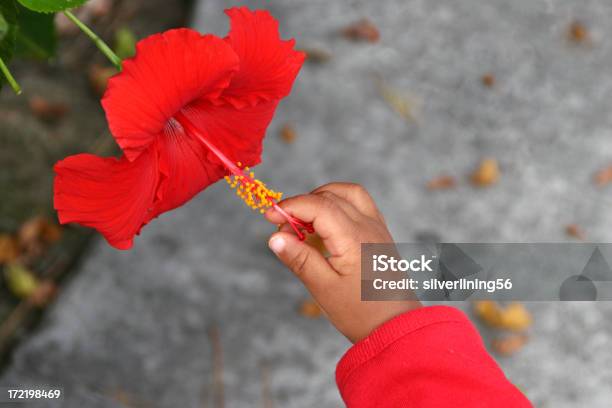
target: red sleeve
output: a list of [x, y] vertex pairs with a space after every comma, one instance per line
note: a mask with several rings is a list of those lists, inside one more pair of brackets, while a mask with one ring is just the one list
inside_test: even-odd
[[486, 351], [479, 334], [463, 312], [455, 308], [444, 306], [431, 306], [410, 311], [391, 320], [373, 331], [368, 337], [354, 345], [337, 364], [336, 379], [342, 397], [349, 408], [374, 407], [441, 407], [445, 406], [466, 407], [531, 407], [530, 401], [507, 379], [502, 371]]

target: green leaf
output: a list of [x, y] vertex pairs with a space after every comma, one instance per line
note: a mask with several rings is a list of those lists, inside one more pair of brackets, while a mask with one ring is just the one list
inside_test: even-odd
[[1, 42], [8, 33], [10, 28], [10, 27], [8, 23], [1, 13], [0, 15], [0, 40]]
[[18, 5], [17, 15], [18, 27], [16, 35], [16, 55], [24, 57], [28, 57], [40, 59], [47, 59], [54, 56], [56, 48], [56, 40], [54, 20], [54, 14], [44, 14], [35, 12]]
[[0, 56], [6, 63], [12, 57], [15, 45], [16, 29], [16, 11], [15, 2], [12, 0], [2, 0], [0, 3]]
[[27, 298], [36, 290], [39, 285], [38, 279], [34, 276], [32, 272], [20, 264], [16, 263], [13, 263], [6, 266], [5, 271], [5, 278], [7, 286], [14, 295], [20, 298]]
[[122, 59], [129, 58], [135, 55], [136, 49], [136, 44], [137, 40], [135, 35], [129, 28], [123, 27], [118, 30], [115, 34], [115, 41], [114, 52]]
[[[0, 0], [0, 59], [2, 59], [5, 64], [8, 64], [14, 53], [16, 33], [17, 29], [16, 24], [16, 9], [14, 0]], [[0, 72], [0, 89], [6, 81], [6, 77]]]
[[33, 11], [46, 13], [57, 12], [67, 10], [78, 7], [85, 3], [88, 0], [18, 0], [23, 6]]

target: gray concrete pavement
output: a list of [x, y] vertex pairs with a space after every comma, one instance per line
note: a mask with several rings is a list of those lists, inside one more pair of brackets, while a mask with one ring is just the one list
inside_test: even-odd
[[[281, 22], [283, 36], [297, 38], [299, 46], [324, 48], [333, 55], [328, 64], [304, 66], [292, 94], [280, 106], [265, 143], [264, 162], [257, 170], [258, 177], [291, 196], [332, 180], [348, 180], [364, 184], [376, 198], [397, 240], [410, 241], [426, 233], [447, 241], [478, 242], [565, 241], [564, 225], [577, 222], [593, 241], [612, 241], [612, 189], [596, 189], [591, 182], [593, 172], [612, 161], [612, 5], [609, 1], [453, 0], [352, 1], [284, 0], [264, 3]], [[100, 240], [94, 245], [82, 267], [36, 333], [16, 350], [13, 362], [0, 379], [0, 383], [63, 383], [68, 397], [61, 407], [122, 407], [115, 395], [119, 389], [159, 407], [212, 406], [212, 362], [209, 327], [219, 327], [223, 348], [226, 403], [228, 407], [262, 406], [262, 384], [267, 383], [277, 407], [333, 407], [341, 405], [333, 380], [334, 366], [349, 344], [324, 320], [307, 320], [296, 313], [297, 304], [308, 295], [268, 252], [265, 241], [272, 228], [233, 197], [225, 184], [217, 184], [177, 211], [166, 214], [145, 228], [131, 252], [117, 252]], [[510, 378], [539, 407], [609, 406], [612, 396], [611, 303], [530, 303], [535, 320], [530, 342], [518, 355], [499, 361]], [[394, 88], [420, 102], [419, 124], [409, 123], [397, 115], [380, 96], [374, 78], [381, 76]], [[225, 35], [228, 24], [221, 10], [233, 2], [200, 1], [194, 23], [199, 30]], [[381, 29], [381, 42], [373, 45], [348, 42], [335, 34], [341, 27], [362, 17], [368, 17]], [[481, 157], [497, 157], [503, 173], [499, 185], [478, 191], [465, 180]], [[575, 46], [567, 42], [564, 31], [575, 17], [590, 27], [594, 42], [589, 46]], [[457, 175], [462, 183], [453, 191], [427, 192], [423, 183], [441, 173]], [[294, 123], [299, 136], [290, 146], [279, 141], [278, 130], [284, 122]], [[498, 82], [491, 90], [481, 86], [480, 76], [492, 71]]]

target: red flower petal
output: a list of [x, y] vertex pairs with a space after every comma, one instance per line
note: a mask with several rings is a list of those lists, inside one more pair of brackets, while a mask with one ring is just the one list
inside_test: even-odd
[[[207, 101], [200, 101], [189, 106], [184, 113], [195, 126], [204, 132], [206, 137], [233, 162], [239, 162], [247, 166], [254, 166], [260, 163], [261, 159], [262, 145], [266, 130], [273, 117], [278, 101], [274, 100], [254, 106], [237, 109], [230, 105], [216, 106]], [[207, 156], [208, 162], [217, 165], [221, 163], [213, 153], [209, 152]]]
[[131, 163], [124, 156], [120, 159], [112, 158], [102, 158], [89, 154], [82, 154], [71, 156], [57, 163], [54, 167], [56, 175], [54, 183], [54, 205], [61, 223], [75, 222], [94, 228], [100, 232], [113, 247], [120, 249], [129, 249], [132, 245], [133, 236], [138, 233], [141, 227], [152, 218], [151, 212], [160, 175], [155, 152], [147, 150]]
[[180, 126], [170, 126], [159, 138], [158, 148], [159, 152], [160, 171], [165, 175], [161, 183], [158, 194], [161, 198], [155, 205], [153, 209], [153, 217], [173, 209], [183, 204], [212, 183], [216, 182], [226, 174], [227, 170], [216, 161], [212, 162], [206, 158], [208, 151], [202, 143], [185, 134]]
[[226, 40], [238, 55], [240, 59], [240, 69], [233, 79], [230, 85], [223, 93], [223, 98], [238, 108], [248, 105], [252, 106], [262, 101], [278, 100], [288, 95], [295, 79], [305, 59], [305, 53], [293, 50], [294, 40], [282, 41], [279, 36], [278, 23], [269, 12], [261, 10], [251, 11], [246, 7], [230, 8], [224, 12], [230, 17], [231, 28]]
[[233, 74], [238, 68], [238, 58], [233, 50], [222, 40], [212, 35], [202, 35], [191, 29], [175, 29], [151, 36], [137, 43], [136, 57], [123, 61], [123, 71], [109, 80], [109, 85], [102, 101], [111, 132], [129, 160], [133, 160], [152, 143], [173, 115], [191, 101], [201, 98], [216, 98], [229, 83]]

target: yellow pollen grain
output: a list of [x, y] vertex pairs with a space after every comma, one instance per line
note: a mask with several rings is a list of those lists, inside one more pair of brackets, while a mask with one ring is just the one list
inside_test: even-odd
[[[255, 177], [253, 172], [249, 172], [247, 177], [242, 175], [234, 176], [226, 176], [225, 179], [231, 188], [235, 189], [236, 194], [251, 208], [258, 211], [263, 214], [267, 209], [274, 205], [274, 201], [280, 200], [282, 196], [282, 192], [276, 192], [268, 188], [264, 183], [257, 179]], [[245, 166], [242, 171], [249, 171], [249, 167]], [[242, 165], [239, 161], [237, 166], [241, 167]]]

